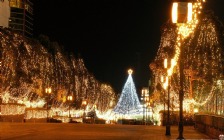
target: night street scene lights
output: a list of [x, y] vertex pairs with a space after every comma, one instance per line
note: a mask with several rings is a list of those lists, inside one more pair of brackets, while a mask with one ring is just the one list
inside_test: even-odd
[[72, 95], [68, 95], [67, 98], [67, 99], [69, 103], [69, 120], [71, 120], [71, 116], [70, 111], [71, 105], [73, 98], [73, 96]]
[[52, 91], [53, 90], [49, 87], [45, 89], [45, 93], [48, 95], [46, 95], [47, 101], [47, 108], [46, 106], [47, 112], [47, 123], [49, 120], [49, 97]]

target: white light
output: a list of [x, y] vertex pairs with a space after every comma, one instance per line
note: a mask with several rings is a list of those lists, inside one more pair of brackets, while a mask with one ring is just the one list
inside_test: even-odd
[[167, 70], [168, 77], [169, 76], [171, 76], [173, 72], [173, 69], [171, 68]]
[[161, 82], [164, 82], [164, 78], [165, 77], [161, 76]]
[[171, 59], [171, 63], [172, 67], [176, 66], [176, 63], [175, 59]]
[[188, 22], [191, 22], [192, 20], [192, 12], [193, 14], [192, 9], [193, 9], [192, 6], [193, 8], [192, 3], [188, 3]]
[[167, 59], [164, 59], [164, 68], [167, 68]]
[[173, 23], [177, 23], [177, 21], [178, 15], [177, 17], [178, 13], [178, 3], [173, 3], [172, 12], [172, 21]]
[[198, 113], [199, 109], [198, 111], [198, 108], [194, 108], [194, 113]]

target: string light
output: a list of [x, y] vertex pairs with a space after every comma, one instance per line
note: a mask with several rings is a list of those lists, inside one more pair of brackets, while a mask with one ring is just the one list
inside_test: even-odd
[[[25, 106], [25, 108], [31, 108], [33, 109], [32, 113], [39, 114], [34, 116], [40, 118], [44, 117], [44, 111], [38, 108], [45, 108], [48, 99], [53, 113], [57, 113], [53, 110], [55, 109], [61, 112], [67, 112], [68, 108], [68, 104], [66, 101], [66, 97], [70, 94], [74, 94], [74, 103], [87, 97], [88, 101], [87, 108], [91, 110], [96, 103], [101, 113], [106, 112], [113, 107], [115, 100], [115, 93], [113, 88], [95, 79], [93, 75], [89, 73], [85, 66], [83, 59], [77, 58], [73, 55], [65, 55], [58, 43], [49, 42], [51, 47], [42, 45], [37, 41], [25, 39], [22, 35], [15, 33], [9, 29], [5, 28], [0, 30], [1, 47], [0, 51], [1, 55], [1, 64], [0, 68], [1, 76], [1, 96], [3, 104], [21, 104]], [[1, 113], [6, 115], [13, 114], [12, 109], [16, 113], [16, 108], [20, 109], [19, 113], [25, 114], [26, 110], [13, 106], [9, 106], [4, 109], [1, 108]], [[48, 87], [52, 88], [51, 94], [47, 95], [44, 90]]]
[[[134, 116], [138, 114], [138, 115], [141, 114], [142, 110], [142, 108], [138, 98], [134, 82], [133, 81], [132, 75], [130, 74], [130, 70], [128, 71], [129, 75], [128, 78], [122, 90], [122, 92], [118, 102], [114, 109], [114, 113], [120, 115], [127, 115], [129, 118]], [[132, 71], [131, 72], [132, 74]]]
[[[179, 69], [178, 65], [175, 66], [168, 70], [164, 73], [163, 69], [162, 62], [168, 56], [174, 60], [178, 63], [180, 55], [180, 50], [183, 50], [184, 59], [183, 61], [185, 69], [184, 72], [185, 76], [184, 81], [184, 91], [185, 95], [184, 100], [184, 111], [189, 112], [190, 104], [199, 107], [201, 112], [207, 109], [206, 106], [211, 106], [215, 96], [220, 89], [216, 84], [222, 74], [223, 69], [223, 65], [222, 59], [223, 55], [223, 51], [221, 47], [221, 34], [220, 30], [219, 30], [221, 26], [219, 22], [212, 13], [201, 14], [202, 9], [204, 0], [197, 0], [192, 6], [192, 21], [184, 24], [176, 24], [176, 27], [168, 23], [164, 26], [162, 34], [159, 48], [157, 52], [157, 55], [153, 63], [150, 64], [150, 68], [155, 76], [155, 90], [152, 98], [155, 102], [156, 106], [161, 106], [161, 96], [155, 96], [162, 94], [158, 87], [158, 84], [162, 84], [161, 75], [165, 75], [173, 72], [171, 80], [170, 95], [174, 99], [173, 103], [173, 110], [178, 110], [179, 106], [178, 98], [179, 84], [179, 73], [175, 72], [180, 70]], [[193, 92], [192, 98], [190, 95], [190, 86], [192, 86]], [[155, 110], [156, 113], [163, 109], [159, 108], [160, 110]], [[224, 106], [219, 102], [218, 102], [220, 106]], [[173, 40], [174, 37], [177, 40]], [[223, 97], [219, 100], [223, 100]]]

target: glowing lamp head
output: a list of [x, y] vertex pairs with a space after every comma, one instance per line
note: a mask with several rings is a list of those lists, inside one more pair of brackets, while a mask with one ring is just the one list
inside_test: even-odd
[[73, 100], [73, 96], [71, 95], [70, 94], [67, 98], [67, 100], [72, 101]]
[[45, 91], [47, 94], [51, 94], [52, 91], [50, 87], [49, 87], [45, 89]]
[[87, 100], [83, 100], [82, 103], [83, 106], [86, 106], [87, 104]]
[[172, 22], [175, 23], [188, 23], [192, 21], [193, 7], [192, 3], [190, 2], [174, 2], [172, 8]]
[[198, 113], [199, 112], [198, 108], [194, 108], [194, 113]]
[[129, 68], [128, 73], [130, 76], [133, 72], [133, 70], [131, 69], [130, 70]]

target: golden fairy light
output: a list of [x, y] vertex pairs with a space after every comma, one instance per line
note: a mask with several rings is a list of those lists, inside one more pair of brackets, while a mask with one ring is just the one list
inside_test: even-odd
[[[36, 112], [40, 111], [39, 117], [45, 113], [37, 108], [45, 108], [48, 99], [52, 109], [59, 109], [59, 112], [67, 112], [68, 106], [65, 96], [66, 97], [73, 92], [76, 100], [80, 100], [87, 96], [88, 99], [88, 106], [91, 110], [95, 104], [102, 107], [100, 111], [103, 113], [110, 109], [114, 101], [115, 95], [113, 88], [108, 85], [104, 90], [101, 90], [101, 85], [105, 85], [98, 80], [97, 81], [93, 75], [89, 73], [82, 58], [77, 58], [73, 55], [67, 56], [61, 51], [60, 47], [57, 43], [53, 43], [52, 45], [53, 50], [50, 51], [37, 41], [34, 42], [26, 39], [21, 35], [13, 32], [7, 29], [0, 30], [1, 46], [0, 52], [1, 54], [0, 69], [1, 73], [0, 77], [1, 83], [1, 96], [3, 104], [10, 104], [12, 103], [20, 105], [25, 105], [21, 108], [36, 108]], [[19, 112], [25, 113], [23, 109], [19, 109], [21, 107], [10, 106], [5, 107], [1, 107], [1, 113], [6, 115], [13, 114], [18, 114], [15, 108], [18, 108]], [[51, 88], [47, 88], [50, 84]], [[2, 109], [2, 108], [6, 108], [6, 110]], [[53, 110], [54, 113], [57, 113]]]
[[[172, 84], [170, 88], [171, 94], [171, 99], [174, 99], [172, 103], [174, 110], [178, 110], [179, 106], [178, 98], [179, 84], [179, 73], [171, 75], [180, 68], [175, 64], [179, 63], [180, 51], [183, 51], [184, 58], [183, 62], [185, 67], [184, 72], [185, 77], [184, 86], [185, 95], [183, 104], [185, 109], [182, 109], [188, 113], [192, 111], [190, 109], [191, 104], [198, 108], [200, 112], [207, 111], [205, 107], [206, 105], [208, 107], [210, 112], [214, 113], [214, 101], [217, 100], [218, 106], [219, 111], [224, 105], [220, 104], [224, 100], [221, 94], [222, 86], [217, 86], [217, 82], [222, 74], [223, 68], [222, 61], [223, 55], [223, 51], [220, 44], [221, 38], [219, 29], [220, 25], [219, 21], [216, 19], [212, 13], [209, 13], [201, 15], [200, 14], [202, 10], [204, 1], [198, 0], [192, 4], [192, 13], [192, 20], [184, 24], [177, 23], [175, 27], [169, 24], [164, 28], [159, 49], [156, 57], [153, 63], [150, 64], [150, 67], [154, 74], [156, 83], [155, 86], [155, 90], [152, 98], [155, 100], [157, 106], [162, 105], [161, 100], [159, 95], [164, 93], [157, 88], [157, 84], [160, 83], [162, 87], [166, 87], [166, 79], [160, 75], [169, 75], [173, 77], [168, 80], [171, 80]], [[173, 59], [173, 65], [171, 61], [170, 69], [163, 70], [162, 60], [168, 57]], [[176, 7], [176, 11], [172, 11], [172, 15], [178, 15], [178, 2], [172, 6]], [[178, 20], [178, 17], [172, 16], [173, 18], [172, 20], [175, 24]], [[187, 19], [191, 19], [189, 15]], [[219, 97], [216, 99], [214, 95]], [[173, 40], [174, 37], [177, 40]], [[159, 109], [163, 110], [162, 108]]]

